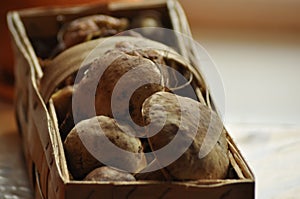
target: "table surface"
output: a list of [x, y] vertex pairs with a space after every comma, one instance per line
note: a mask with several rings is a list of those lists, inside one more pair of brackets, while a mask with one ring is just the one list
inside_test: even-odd
[[14, 110], [12, 104], [6, 103], [0, 101], [0, 198], [3, 199], [28, 199], [33, 198], [32, 192], [26, 171], [22, 149], [22, 146], [19, 134], [17, 130], [14, 115]]

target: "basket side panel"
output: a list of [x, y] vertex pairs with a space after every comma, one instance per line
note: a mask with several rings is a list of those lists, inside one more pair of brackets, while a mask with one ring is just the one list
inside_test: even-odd
[[16, 28], [14, 22], [14, 18], [11, 12], [8, 16], [8, 25], [11, 33], [12, 41], [12, 48], [13, 46], [15, 61], [14, 59], [15, 86], [15, 99], [14, 103], [15, 107], [16, 118], [18, 126], [18, 129], [22, 139], [24, 154], [28, 173], [31, 184], [34, 188], [35, 184], [35, 176], [33, 171], [34, 169], [30, 147], [28, 140], [31, 140], [30, 136], [28, 135], [30, 131], [29, 118], [29, 95], [30, 73], [30, 66], [29, 61], [30, 59], [23, 46], [22, 41]]
[[59, 175], [58, 168], [57, 170], [57, 165], [53, 163], [50, 168], [50, 172], [48, 178], [48, 185], [47, 183], [48, 189], [48, 193], [47, 198], [52, 199], [52, 198], [59, 199], [64, 199], [65, 197], [65, 186], [60, 176]]
[[99, 184], [84, 184], [79, 182], [77, 183], [67, 184], [66, 187], [66, 192], [65, 199], [79, 199], [83, 198], [96, 199], [103, 198], [108, 199], [112, 199], [114, 190], [113, 184], [104, 184], [99, 186]]
[[249, 199], [253, 199], [254, 197], [254, 183], [252, 182], [239, 182], [237, 183], [227, 183], [221, 184], [214, 186], [195, 186], [189, 187], [188, 185], [184, 186], [177, 186], [173, 187], [165, 194], [163, 198], [165, 199], [180, 198], [199, 199], [199, 195], [201, 198], [218, 199], [226, 198], [235, 199], [242, 199], [240, 198]]
[[[49, 184], [55, 184], [60, 187], [63, 184], [54, 160], [53, 143], [51, 139], [51, 126], [49, 122], [49, 117], [47, 114], [47, 110], [40, 97], [38, 92], [35, 74], [35, 68], [31, 58], [32, 54], [27, 51], [29, 44], [25, 42], [24, 35], [20, 33], [24, 30], [21, 24], [20, 26], [20, 20], [17, 13], [13, 12], [8, 15], [8, 22], [11, 33], [15, 56], [15, 80], [16, 99], [15, 104], [16, 112], [16, 116], [18, 123], [18, 127], [22, 137], [27, 168], [33, 188], [35, 189], [36, 197], [37, 198], [44, 196], [45, 199], [48, 194]], [[55, 188], [56, 193], [64, 189], [59, 189], [53, 185]], [[50, 178], [53, 181], [49, 181]]]
[[110, 184], [87, 184], [73, 183], [67, 184], [66, 199], [81, 198], [99, 198], [99, 196], [103, 196], [103, 198], [112, 199], [123, 199], [128, 198], [133, 199], [137, 199], [141, 198], [146, 199], [159, 199], [157, 198], [167, 199], [182, 198], [197, 199], [201, 198], [218, 199], [224, 198], [239, 199], [243, 198], [248, 199], [254, 199], [254, 183], [250, 181], [243, 181], [245, 182], [221, 183], [216, 185], [206, 186], [207, 185], [198, 186], [181, 183], [159, 183], [151, 182], [147, 183], [143, 182], [138, 182], [135, 184], [120, 184], [116, 185]]
[[[64, 198], [64, 183], [61, 174], [60, 170], [58, 168], [58, 159], [57, 150], [53, 150], [57, 147], [56, 139], [53, 132], [54, 128], [46, 106], [43, 101], [33, 79], [30, 85], [30, 104], [29, 108], [30, 116], [30, 122], [34, 128], [33, 132], [36, 141], [37, 139], [40, 147], [37, 152], [36, 148], [32, 150], [32, 157], [35, 163], [39, 165], [37, 167], [39, 175], [39, 183], [42, 194], [46, 199], [50, 195], [48, 198]], [[42, 160], [40, 157], [42, 153]], [[51, 197], [54, 195], [56, 197]]]

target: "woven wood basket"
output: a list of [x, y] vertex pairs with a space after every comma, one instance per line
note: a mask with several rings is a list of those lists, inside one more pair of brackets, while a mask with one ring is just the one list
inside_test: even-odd
[[[87, 54], [81, 53], [83, 49], [90, 49], [95, 47], [96, 43], [92, 41], [81, 44], [80, 48], [63, 53], [52, 62], [54, 69], [42, 70], [38, 58], [44, 54], [37, 50], [37, 44], [42, 42], [55, 40], [60, 27], [66, 22], [79, 17], [99, 13], [119, 17], [133, 18], [136, 14], [150, 10], [162, 14], [163, 26], [185, 34], [191, 35], [187, 21], [181, 7], [176, 0], [158, 0], [156, 1], [138, 1], [123, 3], [117, 2], [102, 4], [85, 5], [74, 7], [38, 8], [9, 12], [8, 17], [8, 22], [12, 37], [15, 55], [16, 98], [15, 102], [18, 125], [22, 137], [27, 167], [34, 190], [36, 198], [66, 198], [70, 199], [79, 198], [165, 198], [207, 198], [214, 199], [229, 198], [234, 199], [247, 198], [254, 199], [254, 176], [230, 136], [225, 129], [230, 152], [229, 153], [231, 168], [236, 177], [228, 179], [188, 181], [184, 182], [143, 181], [129, 182], [91, 182], [70, 180], [62, 142], [58, 128], [57, 117], [51, 96], [58, 85], [68, 76], [77, 70], [79, 66], [72, 64], [84, 59]], [[193, 85], [197, 93], [199, 101], [213, 107], [209, 99], [209, 93], [201, 75], [194, 67], [189, 66], [184, 70], [189, 70], [193, 75]], [[194, 63], [194, 50], [187, 42], [179, 41], [179, 53]], [[75, 59], [72, 63], [68, 62], [68, 55]], [[49, 46], [53, 45], [49, 42]]]

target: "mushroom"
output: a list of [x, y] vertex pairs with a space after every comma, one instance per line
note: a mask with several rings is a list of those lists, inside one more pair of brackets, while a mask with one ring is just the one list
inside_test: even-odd
[[136, 181], [136, 180], [133, 175], [127, 172], [121, 171], [110, 167], [104, 166], [95, 169], [88, 174], [84, 179], [86, 181]]
[[[156, 155], [157, 161], [161, 163], [164, 173], [167, 173], [171, 179], [180, 180], [215, 179], [221, 179], [227, 176], [229, 165], [228, 152], [228, 148], [222, 122], [216, 113], [205, 105], [189, 98], [178, 96], [174, 94], [166, 92], [158, 92], [147, 98], [143, 105], [142, 112], [145, 122], [148, 126], [148, 130], [149, 142], [153, 151]], [[170, 147], [163, 155], [159, 155], [159, 150], [166, 147]]]
[[81, 179], [94, 169], [105, 164], [126, 171], [137, 172], [146, 166], [146, 162], [141, 143], [139, 139], [127, 134], [134, 131], [130, 126], [119, 124], [118, 125], [114, 119], [104, 116], [96, 116], [96, 117], [81, 121], [71, 131], [64, 142], [64, 146], [69, 169], [75, 179]]

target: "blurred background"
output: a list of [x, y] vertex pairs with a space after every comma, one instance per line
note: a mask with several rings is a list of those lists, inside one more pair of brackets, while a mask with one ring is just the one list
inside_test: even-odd
[[[260, 199], [276, 199], [283, 198], [296, 199], [300, 194], [300, 172], [298, 168], [300, 161], [299, 157], [300, 143], [300, 0], [251, 0], [246, 1], [240, 0], [179, 0], [184, 8], [191, 27], [194, 38], [208, 51], [215, 63], [223, 81], [226, 97], [226, 108], [225, 123], [230, 133], [234, 138], [242, 153], [254, 172], [256, 179], [256, 196]], [[13, 82], [13, 64], [9, 37], [6, 25], [5, 15], [8, 10], [45, 5], [74, 4], [92, 2], [98, 2], [102, 0], [70, 0], [66, 1], [60, 0], [12, 0], [0, 2], [1, 15], [0, 20], [1, 37], [0, 68], [0, 131], [0, 151], [11, 151], [13, 148], [8, 148], [3, 144], [14, 142], [20, 144], [16, 131], [16, 125], [9, 121], [14, 121], [12, 102], [13, 92], [12, 88]], [[15, 167], [16, 163], [12, 161], [3, 162], [0, 155], [0, 167], [5, 168]], [[17, 165], [22, 164], [21, 148], [14, 148], [12, 152], [19, 157]], [[0, 190], [10, 190], [10, 185], [0, 179]], [[23, 189], [29, 196], [30, 190], [25, 181]], [[22, 175], [27, 176], [23, 170], [19, 167]], [[12, 133], [16, 137], [11, 137]], [[11, 178], [8, 174], [7, 179]]]
[[206, 49], [215, 62], [223, 80], [226, 94], [226, 123], [285, 124], [300, 125], [300, 40], [300, 1], [296, 0], [267, 0], [263, 1], [257, 0], [246, 1], [236, 0], [225, 1], [217, 0], [180, 0], [183, 6], [189, 19], [194, 38]]

